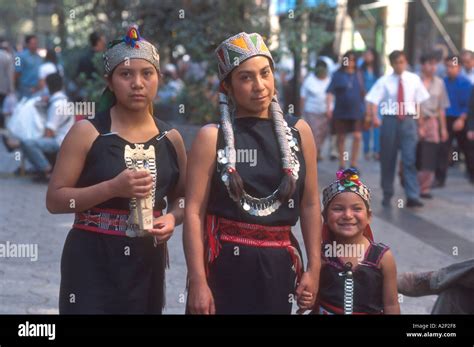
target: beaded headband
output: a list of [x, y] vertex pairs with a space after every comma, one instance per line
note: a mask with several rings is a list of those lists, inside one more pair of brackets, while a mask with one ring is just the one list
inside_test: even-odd
[[255, 56], [267, 56], [270, 60], [273, 67], [275, 64], [271, 54], [264, 42], [262, 37], [257, 33], [246, 34], [244, 31], [227, 39], [220, 44], [215, 51], [218, 62], [218, 72], [219, 80], [222, 82], [233, 69], [246, 60]]
[[119, 64], [130, 59], [143, 59], [151, 63], [160, 72], [159, 59], [159, 55], [155, 46], [140, 36], [137, 26], [134, 25], [128, 28], [127, 35], [120, 39], [109, 42], [108, 47], [103, 56], [104, 62], [105, 73], [108, 74]]
[[323, 206], [325, 211], [329, 204], [335, 196], [341, 193], [346, 192], [351, 192], [355, 193], [361, 197], [364, 201], [368, 209], [370, 210], [370, 192], [369, 188], [360, 181], [357, 170], [351, 168], [344, 170], [339, 170], [336, 174], [337, 180], [332, 183], [323, 190]]

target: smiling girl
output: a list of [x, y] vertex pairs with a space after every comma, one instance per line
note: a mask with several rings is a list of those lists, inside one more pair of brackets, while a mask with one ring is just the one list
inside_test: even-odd
[[[183, 142], [179, 133], [154, 117], [152, 113], [151, 103], [157, 92], [159, 76], [159, 57], [155, 46], [141, 38], [136, 27], [132, 27], [123, 39], [112, 41], [104, 55], [104, 62], [108, 86], [100, 103], [104, 110], [91, 119], [80, 121], [73, 126], [62, 144], [47, 194], [47, 208], [52, 213], [75, 213], [75, 220], [65, 242], [61, 263], [61, 278], [59, 308], [60, 314], [160, 314], [164, 303], [164, 276], [167, 257], [166, 241], [172, 236], [175, 226], [181, 223], [183, 216], [180, 200], [184, 195], [186, 156]], [[131, 212], [137, 210], [138, 199], [145, 199], [151, 196], [153, 203], [153, 228], [142, 230]], [[148, 170], [139, 171], [133, 170], [135, 164], [127, 156], [126, 148], [136, 151], [147, 149], [147, 157], [143, 158], [143, 164]], [[167, 213], [161, 212], [167, 207]]]
[[324, 221], [322, 237], [323, 241], [322, 260], [318, 301], [314, 313], [327, 314], [400, 314], [398, 299], [396, 277], [396, 264], [392, 253], [386, 245], [374, 242], [372, 232], [369, 224], [371, 219], [370, 198], [370, 191], [359, 179], [357, 171], [352, 168], [337, 172], [337, 180], [323, 190], [323, 213]]

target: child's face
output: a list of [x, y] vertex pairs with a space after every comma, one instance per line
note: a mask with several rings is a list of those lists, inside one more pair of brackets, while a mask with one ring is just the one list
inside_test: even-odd
[[345, 192], [336, 195], [329, 205], [327, 213], [327, 223], [330, 229], [336, 236], [346, 238], [352, 237], [363, 233], [370, 221], [371, 215], [366, 206], [362, 198], [357, 194], [350, 192]]

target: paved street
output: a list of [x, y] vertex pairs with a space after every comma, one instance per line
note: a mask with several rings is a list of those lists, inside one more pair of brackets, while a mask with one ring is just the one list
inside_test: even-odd
[[[30, 177], [17, 177], [12, 174], [18, 164], [13, 154], [8, 154], [0, 143], [0, 243], [33, 244], [38, 246], [38, 261], [32, 261], [28, 258], [0, 258], [0, 314], [46, 313], [53, 314], [58, 312], [58, 298], [60, 275], [59, 267], [61, 254], [64, 241], [73, 219], [73, 215], [50, 215], [45, 207], [46, 185], [32, 183]], [[372, 224], [376, 240], [388, 244], [393, 250], [399, 271], [423, 271], [439, 268], [474, 256], [474, 187], [468, 184], [460, 167], [451, 168], [446, 188], [432, 191], [436, 199], [427, 202], [424, 209], [416, 211], [395, 207], [386, 210], [381, 207], [381, 191], [379, 187], [379, 162], [361, 160], [362, 179], [372, 188], [374, 217]], [[167, 303], [165, 314], [182, 314], [184, 310], [184, 298], [186, 269], [182, 246], [182, 228], [178, 227], [169, 243], [171, 267], [167, 273]], [[401, 307], [403, 313], [429, 313], [436, 296], [419, 298], [402, 298]], [[337, 164], [326, 159], [319, 164], [319, 178], [320, 188], [333, 179]], [[403, 193], [397, 181], [396, 196], [404, 200]], [[295, 229], [297, 237], [301, 240], [300, 229], [298, 225]]]

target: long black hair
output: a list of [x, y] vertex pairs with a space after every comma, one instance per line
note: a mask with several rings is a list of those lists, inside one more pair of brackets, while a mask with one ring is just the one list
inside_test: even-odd
[[[366, 52], [367, 51], [371, 52], [373, 56], [373, 60], [372, 64], [373, 72], [376, 78], [380, 77], [381, 73], [380, 68], [380, 60], [378, 52], [375, 49], [371, 48], [367, 48]], [[368, 67], [367, 62], [366, 64], [365, 59], [361, 66], [361, 69], [363, 72], [367, 71]]]

